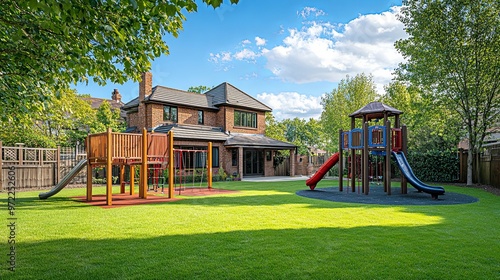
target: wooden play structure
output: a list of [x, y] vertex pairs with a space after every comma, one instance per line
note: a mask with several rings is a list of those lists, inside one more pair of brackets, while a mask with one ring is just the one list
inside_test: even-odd
[[[148, 192], [148, 176], [154, 184], [154, 178], [160, 177], [159, 173], [151, 173], [154, 175], [148, 175], [150, 169], [161, 170], [168, 170], [168, 198], [174, 198], [174, 184], [175, 170], [173, 140], [173, 131], [167, 134], [157, 133], [147, 133], [146, 129], [143, 129], [142, 134], [118, 133], [114, 133], [109, 129], [104, 133], [94, 134], [88, 135], [86, 143], [87, 147], [87, 188], [86, 197], [87, 201], [92, 201], [92, 169], [100, 166], [104, 166], [106, 170], [106, 205], [112, 205], [112, 165], [120, 166], [120, 193], [125, 193], [125, 183], [124, 178], [125, 166], [130, 166], [130, 181], [129, 194], [134, 195], [135, 168], [139, 167], [139, 198], [147, 199]], [[211, 188], [212, 184], [212, 176], [211, 153], [208, 156], [207, 173], [208, 187]], [[208, 151], [212, 151], [210, 142]]]
[[[381, 165], [377, 162], [377, 165], [382, 167], [381, 173], [383, 178], [384, 191], [389, 195], [391, 194], [391, 152], [407, 152], [407, 147], [406, 126], [401, 126], [399, 116], [402, 112], [379, 102], [372, 102], [348, 116], [351, 117], [351, 130], [347, 131], [340, 130], [339, 133], [339, 190], [343, 192], [343, 158], [345, 152], [348, 159], [348, 178], [351, 178], [350, 183], [351, 191], [355, 193], [356, 187], [356, 174], [361, 182], [361, 186], [363, 194], [369, 194], [370, 187], [369, 184], [370, 172], [374, 167], [370, 167], [369, 156], [371, 154], [378, 157], [382, 156], [384, 159]], [[407, 183], [406, 178], [402, 175], [401, 184], [401, 193], [407, 194]], [[362, 118], [362, 128], [356, 128], [356, 118]], [[394, 127], [391, 127], [390, 118], [394, 118]], [[382, 120], [384, 125], [377, 125]], [[369, 125], [370, 121], [373, 125]]]

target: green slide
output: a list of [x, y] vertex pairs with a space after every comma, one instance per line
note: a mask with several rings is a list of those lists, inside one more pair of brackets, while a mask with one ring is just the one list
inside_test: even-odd
[[82, 159], [71, 171], [62, 178], [62, 180], [49, 191], [44, 193], [40, 193], [39, 196], [40, 199], [46, 199], [56, 194], [66, 186], [86, 165], [87, 163], [87, 159]]

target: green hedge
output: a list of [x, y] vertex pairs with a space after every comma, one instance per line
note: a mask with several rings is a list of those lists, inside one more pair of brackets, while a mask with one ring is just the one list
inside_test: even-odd
[[422, 153], [408, 151], [407, 159], [415, 175], [421, 180], [425, 182], [451, 182], [458, 179], [459, 169], [459, 160], [457, 152], [433, 150]]
[[[459, 160], [457, 152], [432, 150], [423, 153], [421, 152], [408, 152], [407, 159], [414, 173], [421, 181], [428, 182], [452, 182], [458, 180], [459, 168]], [[392, 178], [401, 178], [401, 173], [394, 160], [392, 158], [391, 162]], [[328, 176], [338, 176], [338, 169], [337, 166], [328, 171]], [[371, 162], [384, 162], [381, 157], [377, 158], [370, 156]], [[344, 175], [347, 175], [347, 166], [344, 166]]]

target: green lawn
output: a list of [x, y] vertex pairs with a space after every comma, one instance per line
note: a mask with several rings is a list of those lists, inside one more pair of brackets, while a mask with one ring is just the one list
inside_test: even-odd
[[[439, 206], [391, 206], [339, 203], [305, 198], [295, 195], [295, 191], [306, 188], [304, 181], [287, 182], [217, 182], [214, 187], [242, 191], [237, 193], [200, 197], [189, 197], [172, 203], [140, 205], [105, 209], [74, 201], [71, 197], [85, 195], [85, 189], [66, 189], [48, 200], [38, 200], [38, 192], [18, 192], [16, 203], [16, 272], [8, 272], [8, 228], [3, 226], [2, 234], [0, 279], [334, 279], [500, 279], [500, 198], [479, 189], [445, 186], [447, 192], [457, 192], [479, 197], [479, 203]], [[7, 194], [1, 193], [3, 223], [8, 225]], [[318, 187], [337, 185], [334, 181], [322, 180]], [[105, 188], [95, 188], [94, 193], [103, 193]]]

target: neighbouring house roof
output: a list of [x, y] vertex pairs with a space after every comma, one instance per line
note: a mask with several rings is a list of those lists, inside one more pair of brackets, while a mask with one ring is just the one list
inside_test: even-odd
[[249, 134], [231, 133], [227, 139], [224, 145], [227, 147], [235, 147], [258, 148], [262, 148], [283, 149], [293, 149], [297, 147], [292, 144], [274, 139], [258, 134]]
[[230, 105], [245, 108], [253, 109], [263, 111], [272, 111], [272, 109], [254, 98], [228, 83], [226, 82], [221, 84], [205, 93], [205, 95], [213, 97], [213, 103], [215, 106], [224, 105]]
[[[223, 83], [218, 86], [208, 91], [204, 94], [189, 92], [162, 86], [156, 86], [152, 89], [152, 93], [145, 98], [145, 102], [155, 102], [169, 104], [173, 104], [183, 106], [217, 110], [219, 105], [227, 105], [261, 111], [272, 111], [272, 109], [259, 101], [228, 83]], [[124, 105], [122, 109], [127, 110], [139, 106], [139, 98], [137, 97]]]
[[115, 100], [109, 99], [100, 98], [90, 97], [83, 97], [84, 100], [89, 101], [92, 108], [94, 109], [98, 109], [103, 102], [106, 101], [109, 103], [112, 109], [116, 109], [120, 110], [120, 109], [124, 104], [123, 102]]
[[82, 99], [89, 102], [91, 106], [92, 109], [98, 109], [104, 101], [107, 101], [110, 105], [112, 110], [119, 110], [120, 112], [120, 117], [125, 118], [126, 118], [126, 112], [125, 112], [121, 109], [124, 105], [123, 101], [118, 100], [90, 97], [83, 97]]
[[[500, 145], [500, 127], [496, 126], [491, 128], [487, 129], [487, 134], [483, 142], [483, 143], [482, 147], [487, 147], [491, 146]], [[466, 137], [459, 142], [458, 147], [459, 149], [468, 150], [469, 148], [469, 141]]]
[[383, 118], [385, 113], [388, 113], [388, 116], [393, 116], [403, 114], [403, 112], [383, 103], [379, 102], [370, 102], [370, 103], [354, 112], [354, 113], [350, 114], [349, 117], [360, 118], [364, 117], [362, 116], [367, 116], [368, 119]]
[[174, 139], [191, 140], [219, 141], [224, 141], [227, 139], [228, 135], [224, 133], [222, 128], [218, 127], [214, 127], [198, 125], [191, 125], [171, 124], [159, 126], [153, 129], [154, 132], [161, 133], [167, 133], [172, 130], [174, 134]]

